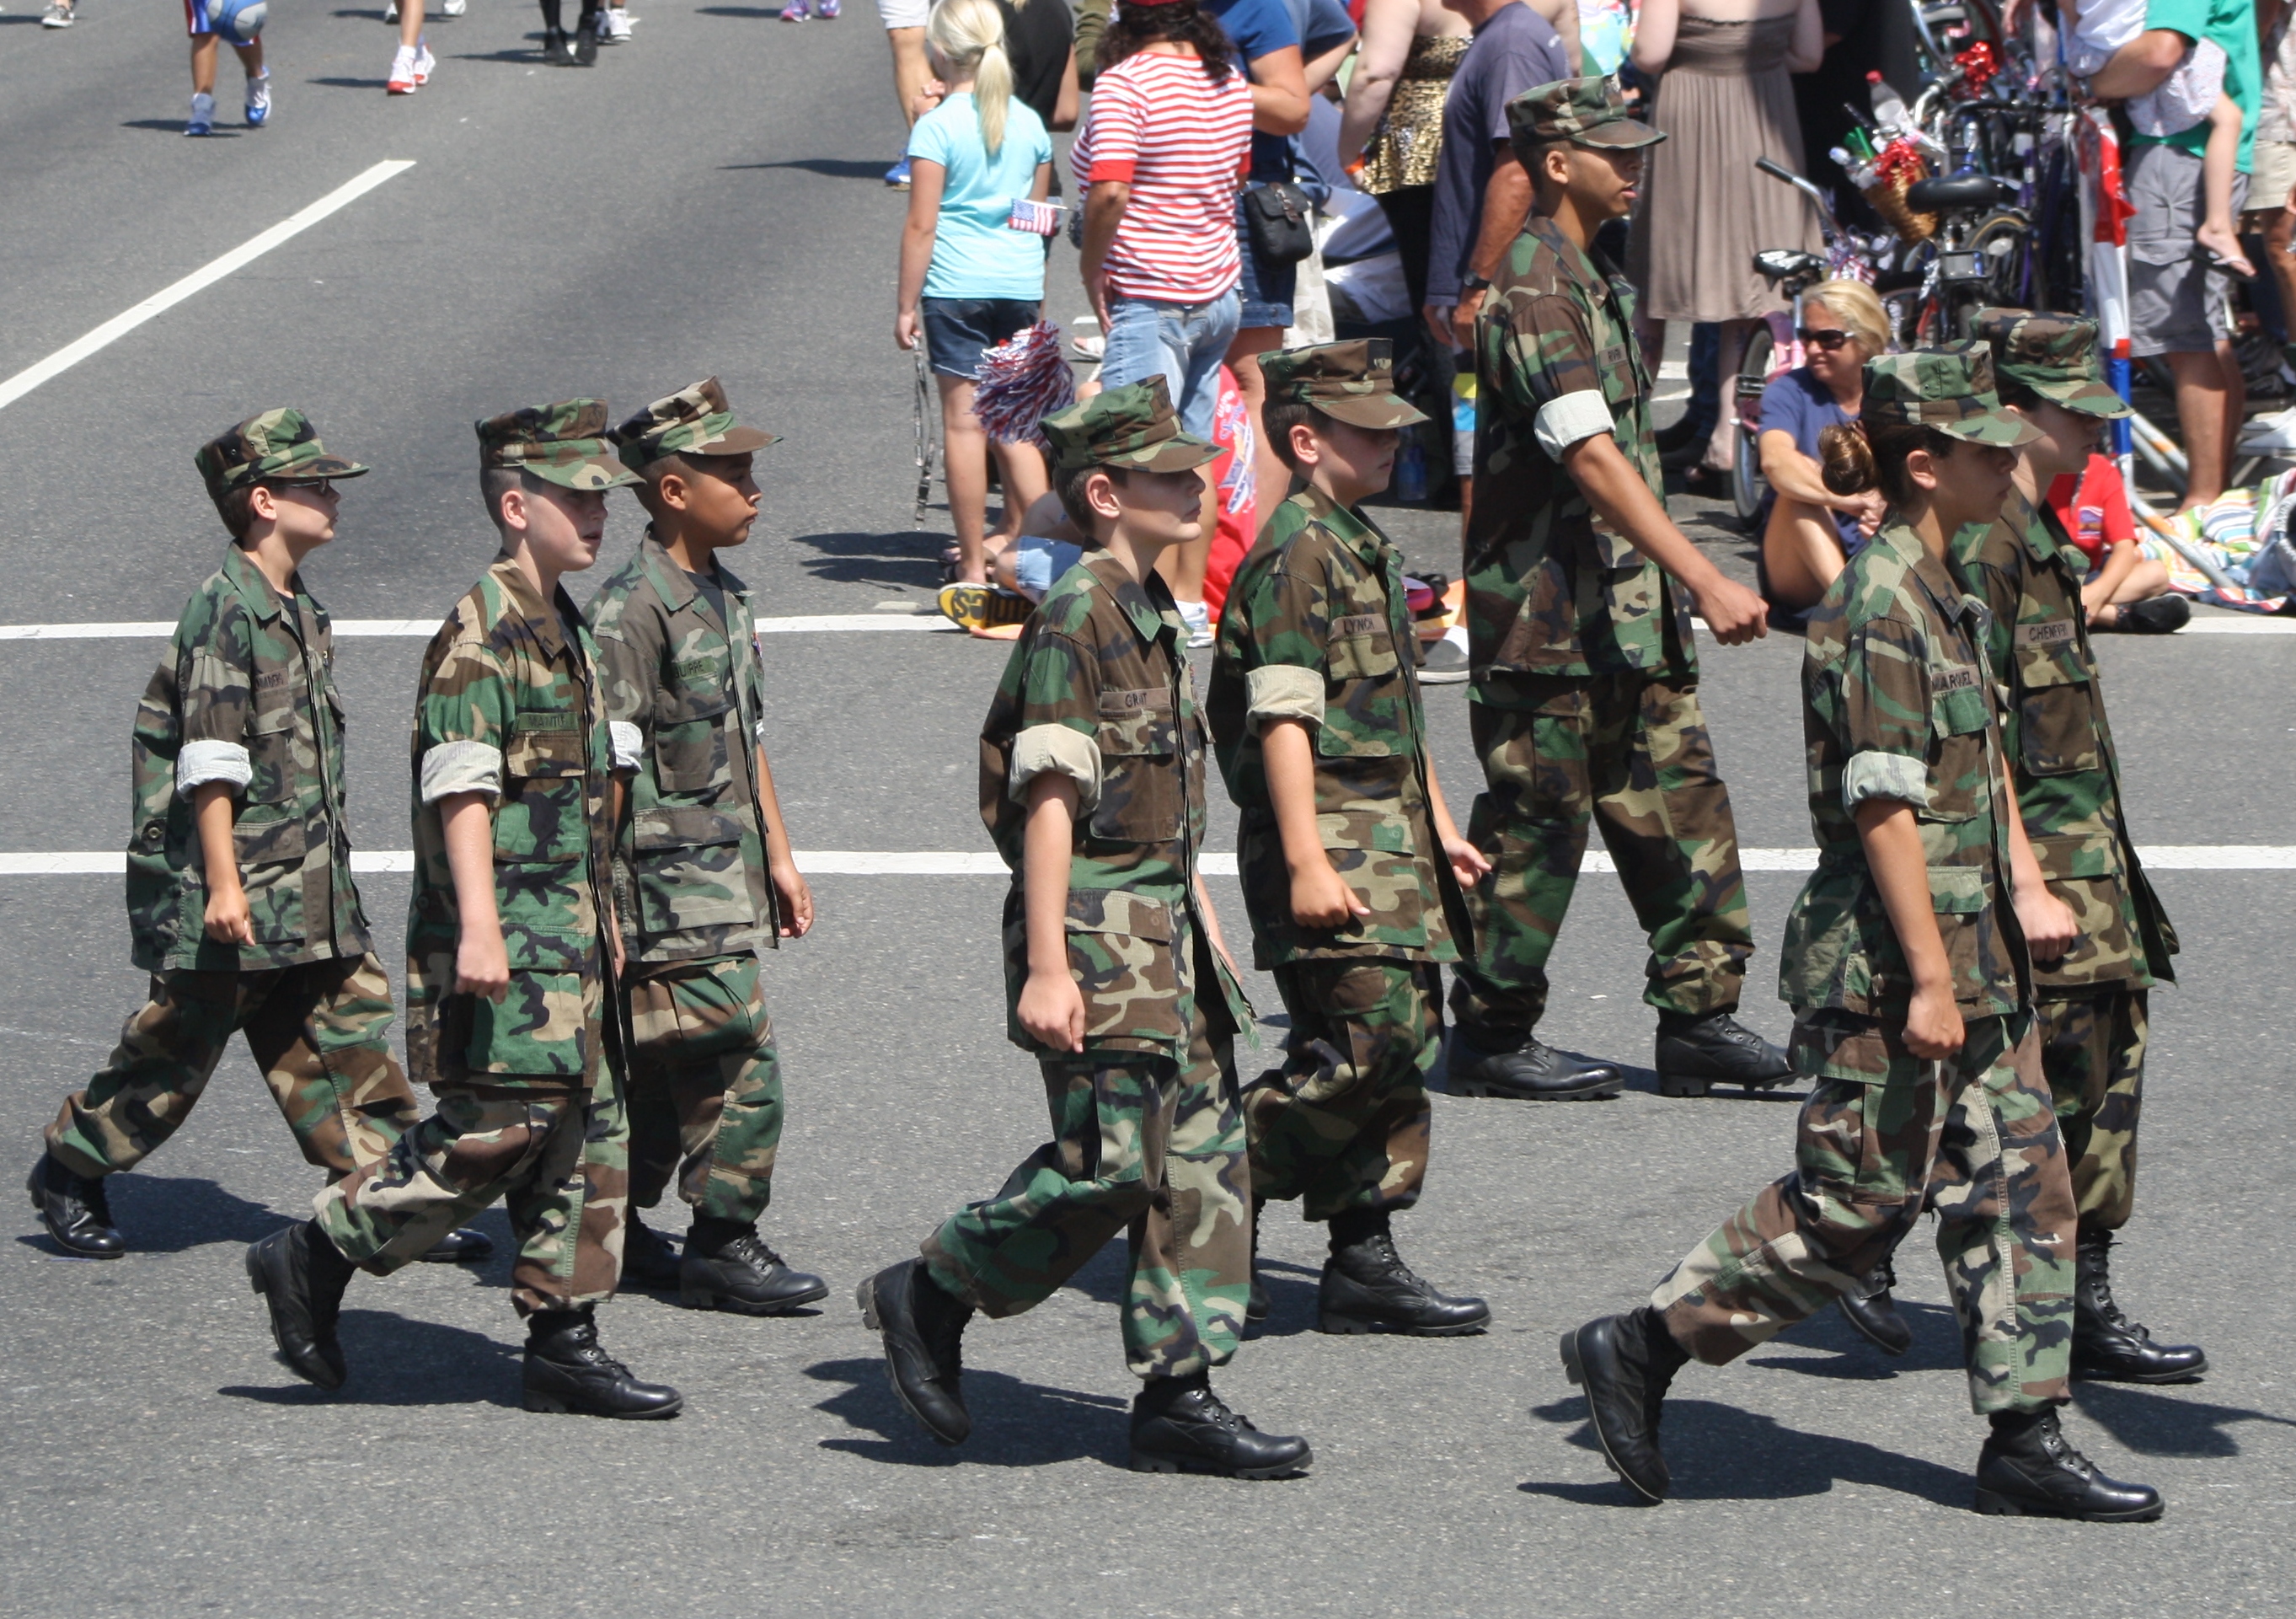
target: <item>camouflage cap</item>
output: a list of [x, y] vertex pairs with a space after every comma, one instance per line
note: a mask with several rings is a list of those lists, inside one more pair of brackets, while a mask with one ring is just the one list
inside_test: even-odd
[[1042, 420], [1039, 429], [1052, 448], [1056, 475], [1093, 465], [1163, 472], [1186, 471], [1209, 463], [1220, 454], [1218, 447], [1182, 431], [1160, 373], [1136, 383], [1109, 389]]
[[1516, 145], [1538, 145], [1561, 141], [1596, 148], [1642, 148], [1666, 140], [1667, 133], [1634, 118], [1617, 78], [1605, 77], [1568, 79], [1535, 86], [1508, 100], [1505, 108], [1511, 140]]
[[1429, 419], [1424, 414], [1396, 393], [1390, 339], [1378, 338], [1315, 345], [1262, 356], [1259, 363], [1268, 401], [1286, 400], [1310, 406], [1332, 418], [1366, 429], [1392, 429]]
[[262, 481], [298, 481], [357, 477], [371, 470], [367, 466], [328, 454], [306, 415], [291, 407], [259, 412], [203, 446], [195, 455], [194, 464], [212, 493], [219, 494]]
[[1965, 441], [2007, 448], [2024, 444], [2040, 436], [2035, 428], [2003, 408], [1995, 391], [1991, 349], [1980, 341], [1964, 341], [1936, 348], [1878, 357], [1866, 362], [1861, 416], [1868, 427], [1915, 423]]
[[718, 380], [714, 375], [673, 395], [657, 400], [626, 419], [609, 436], [618, 447], [621, 461], [633, 471], [638, 471], [668, 455], [730, 456], [752, 452], [779, 441], [778, 435], [737, 424]]
[[1988, 308], [1977, 312], [1974, 334], [1989, 344], [1997, 374], [2018, 382], [2043, 398], [2077, 413], [2103, 419], [2131, 415], [2130, 407], [2103, 381], [2095, 321], [2074, 316], [2007, 308]]
[[607, 439], [608, 408], [602, 399], [575, 399], [541, 407], [517, 409], [475, 423], [482, 468], [520, 470], [572, 490], [602, 490], [639, 481], [616, 460], [613, 444]]

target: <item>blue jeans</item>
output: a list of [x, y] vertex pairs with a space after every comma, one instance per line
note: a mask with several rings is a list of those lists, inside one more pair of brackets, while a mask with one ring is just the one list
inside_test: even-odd
[[1238, 329], [1241, 305], [1233, 288], [1217, 300], [1192, 305], [1121, 297], [1111, 298], [1101, 375], [1103, 384], [1111, 389], [1163, 374], [1185, 431], [1210, 441], [1213, 429], [1219, 366]]

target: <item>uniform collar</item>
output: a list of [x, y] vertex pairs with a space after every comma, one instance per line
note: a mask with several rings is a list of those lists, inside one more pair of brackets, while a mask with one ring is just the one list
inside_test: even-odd
[[546, 652], [555, 656], [565, 649], [564, 623], [581, 621], [581, 615], [561, 582], [554, 603], [545, 603], [513, 557], [506, 552], [499, 555], [488, 571], [511, 608], [524, 619]]
[[2067, 543], [2046, 502], [2038, 505], [2027, 502], [2022, 494], [2013, 488], [2001, 513], [2001, 517], [2034, 560], [2046, 564], [2054, 559]]
[[1597, 296], [1607, 296], [1611, 291], [1611, 280], [1603, 263], [1571, 240], [1551, 217], [1532, 214], [1525, 230], [1554, 254], [1565, 276]]
[[1332, 499], [1311, 482], [1290, 497], [1316, 522], [1327, 529], [1337, 539], [1349, 546], [1367, 566], [1378, 567], [1390, 542], [1378, 526]]
[[282, 616], [284, 605], [277, 590], [245, 550], [234, 544], [228, 548], [221, 572], [258, 619], [267, 622]]
[[1143, 641], [1152, 643], [1163, 635], [1177, 636], [1180, 630], [1177, 608], [1170, 606], [1172, 597], [1160, 577], [1152, 572], [1146, 583], [1136, 579], [1119, 560], [1103, 549], [1095, 554], [1088, 553], [1082, 564], [1103, 587], [1129, 620]]
[[[690, 606], [699, 596], [693, 576], [670, 556], [649, 523], [640, 547], [641, 561], [657, 594], [670, 611], [676, 612]], [[747, 588], [714, 553], [712, 560], [719, 587], [729, 594], [746, 596]]]
[[1885, 522], [1875, 535], [1873, 543], [1885, 546], [1906, 566], [1909, 574], [1923, 587], [1940, 615], [1949, 620], [1966, 616], [1973, 604], [1945, 562], [1929, 553], [1918, 533], [1902, 520]]

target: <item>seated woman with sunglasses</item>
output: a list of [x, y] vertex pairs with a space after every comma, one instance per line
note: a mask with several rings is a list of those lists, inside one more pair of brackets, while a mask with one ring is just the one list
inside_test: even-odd
[[1818, 440], [1824, 428], [1855, 422], [1861, 404], [1864, 365], [1887, 350], [1889, 325], [1881, 302], [1867, 284], [1849, 280], [1830, 280], [1811, 290], [1803, 300], [1799, 334], [1808, 362], [1772, 381], [1762, 396], [1757, 447], [1767, 490], [1758, 521], [1763, 542], [1759, 570], [1762, 595], [1775, 606], [1798, 612], [1816, 604], [1849, 558], [1861, 549], [1882, 519], [1882, 504], [1877, 492], [1840, 496], [1827, 489], [1821, 476]]

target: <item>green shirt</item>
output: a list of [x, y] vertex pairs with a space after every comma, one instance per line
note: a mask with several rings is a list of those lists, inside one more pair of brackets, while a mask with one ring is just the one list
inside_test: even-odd
[[[2260, 113], [2263, 75], [2253, 0], [2151, 0], [2145, 17], [2145, 29], [2170, 29], [2193, 40], [2207, 39], [2220, 46], [2227, 55], [2223, 90], [2239, 107], [2243, 117], [2236, 162], [2239, 172], [2251, 173], [2253, 144]], [[2137, 135], [2131, 144], [2165, 144], [2198, 156], [2204, 151], [2212, 127], [2205, 118], [2189, 129], [2162, 139]], [[2251, 205], [2278, 201], [2251, 199]]]

